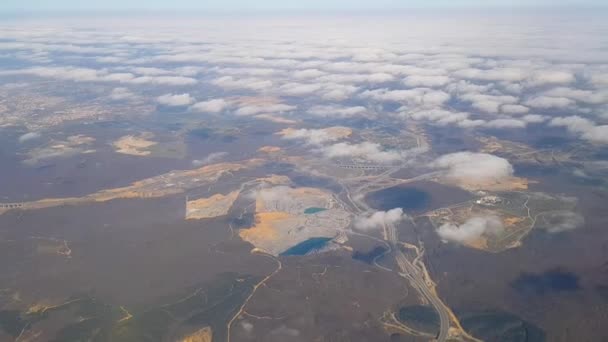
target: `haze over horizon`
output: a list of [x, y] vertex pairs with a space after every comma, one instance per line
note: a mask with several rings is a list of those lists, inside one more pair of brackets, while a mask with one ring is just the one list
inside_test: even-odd
[[238, 12], [249, 11], [354, 11], [380, 10], [385, 11], [405, 9], [443, 9], [496, 8], [522, 9], [529, 8], [588, 8], [607, 7], [606, 1], [597, 0], [583, 0], [579, 1], [565, 0], [540, 0], [530, 1], [518, 0], [514, 1], [498, 0], [481, 1], [477, 0], [433, 0], [429, 1], [417, 0], [404, 1], [390, 0], [369, 1], [365, 0], [329, 0], [325, 1], [317, 0], [306, 1], [288, 0], [264, 0], [260, 1], [232, 0], [225, 1], [217, 0], [206, 1], [202, 3], [194, 0], [179, 0], [175, 1], [157, 0], [146, 1], [142, 0], [127, 1], [111, 0], [101, 2], [69, 0], [50, 1], [30, 0], [8, 0], [0, 4], [0, 12], [30, 12], [49, 11], [53, 12], [70, 11], [132, 11], [136, 10], [149, 11], [165, 10], [178, 11], [201, 10]]

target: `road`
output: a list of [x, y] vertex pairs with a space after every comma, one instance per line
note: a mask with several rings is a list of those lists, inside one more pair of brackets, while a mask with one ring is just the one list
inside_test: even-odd
[[397, 246], [397, 236], [395, 226], [389, 223], [387, 226], [389, 241], [393, 247], [397, 263], [402, 272], [420, 292], [433, 306], [439, 315], [440, 323], [439, 332], [437, 336], [437, 341], [443, 342], [447, 339], [450, 326], [450, 318], [448, 310], [443, 303], [429, 288], [425, 281], [421, 271], [412, 264], [409, 261]]
[[[437, 336], [437, 341], [444, 342], [448, 336], [450, 325], [450, 314], [448, 309], [444, 304], [430, 288], [430, 287], [425, 281], [422, 271], [415, 267], [400, 250], [398, 244], [399, 240], [397, 231], [394, 224], [385, 224], [385, 229], [386, 239], [389, 246], [395, 254], [396, 262], [401, 270], [401, 274], [408, 279], [411, 284], [428, 300], [438, 313], [440, 320], [439, 332]], [[373, 211], [364, 201], [362, 196], [357, 196], [353, 197], [349, 188], [344, 182], [340, 182], [346, 192], [347, 198], [355, 209], [360, 213]], [[402, 167], [395, 167], [385, 171], [356, 190], [356, 194], [360, 195], [366, 192], [362, 189], [371, 187], [390, 177], [390, 175]], [[427, 179], [435, 175], [435, 173], [431, 173], [416, 177], [411, 180], [418, 179]]]

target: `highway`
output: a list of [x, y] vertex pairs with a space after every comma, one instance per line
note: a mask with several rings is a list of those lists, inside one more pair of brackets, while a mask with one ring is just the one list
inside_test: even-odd
[[439, 332], [437, 336], [437, 341], [445, 342], [447, 338], [450, 326], [450, 318], [448, 310], [440, 299], [429, 288], [425, 281], [421, 271], [412, 264], [404, 255], [397, 245], [398, 239], [396, 228], [393, 224], [387, 224], [388, 239], [394, 250], [396, 261], [403, 275], [409, 279], [411, 284], [420, 291], [420, 292], [433, 306], [439, 315], [440, 323]]
[[[445, 342], [448, 336], [450, 325], [450, 314], [448, 309], [432, 290], [426, 282], [422, 271], [413, 265], [401, 251], [398, 245], [399, 240], [397, 230], [394, 224], [385, 224], [386, 241], [390, 248], [395, 254], [396, 261], [401, 271], [401, 275], [408, 279], [411, 285], [418, 290], [425, 299], [434, 307], [440, 318], [440, 324], [439, 331], [436, 341]], [[361, 213], [373, 211], [364, 201], [362, 196], [357, 196], [353, 197], [349, 188], [344, 182], [339, 182], [345, 191], [348, 199], [356, 210]], [[402, 167], [395, 167], [387, 170], [373, 179], [368, 181], [362, 186], [355, 191], [359, 195], [366, 192], [362, 189], [371, 187], [390, 177], [390, 175]], [[430, 173], [411, 179], [427, 179], [436, 173]]]

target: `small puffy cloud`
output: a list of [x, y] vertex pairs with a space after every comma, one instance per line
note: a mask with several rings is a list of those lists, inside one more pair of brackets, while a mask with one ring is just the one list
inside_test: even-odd
[[464, 80], [460, 80], [460, 81], [449, 84], [446, 88], [447, 91], [454, 94], [481, 93], [487, 92], [491, 90], [494, 84], [489, 84], [481, 85], [472, 83]]
[[445, 242], [467, 243], [475, 240], [479, 238], [483, 235], [499, 233], [505, 229], [502, 222], [497, 216], [484, 216], [480, 217], [472, 217], [462, 224], [458, 225], [451, 223], [445, 223], [437, 229], [437, 233], [441, 239]]
[[516, 104], [505, 104], [500, 107], [501, 112], [507, 114], [525, 114], [529, 112], [529, 108], [525, 106]]
[[526, 70], [517, 68], [501, 68], [484, 70], [480, 69], [474, 69], [469, 69], [459, 70], [453, 73], [453, 76], [468, 79], [472, 79], [490, 81], [501, 81], [516, 82], [524, 80], [527, 78], [528, 74]]
[[341, 62], [336, 62], [332, 63], [328, 63], [322, 66], [323, 70], [339, 73], [343, 73], [347, 74], [349, 73], [353, 74], [362, 73], [368, 73], [372, 71], [369, 65], [365, 63]]
[[130, 70], [133, 72], [140, 75], [151, 76], [166, 75], [171, 73], [170, 71], [163, 69], [152, 67], [135, 67]]
[[279, 71], [275, 69], [267, 68], [214, 68], [213, 71], [219, 74], [229, 75], [236, 76], [269, 76], [277, 74]]
[[311, 79], [320, 77], [326, 75], [326, 73], [317, 69], [304, 69], [306, 70], [301, 70], [295, 71], [292, 76], [296, 79]]
[[130, 100], [136, 98], [136, 95], [132, 93], [129, 89], [122, 87], [117, 87], [112, 90], [110, 94], [110, 98], [117, 101], [124, 100]]
[[473, 107], [484, 112], [491, 113], [498, 113], [501, 107], [506, 104], [514, 104], [518, 102], [518, 98], [513, 96], [505, 95], [489, 95], [483, 94], [470, 93], [459, 96], [460, 99], [470, 102]]
[[366, 215], [357, 217], [354, 221], [354, 225], [357, 229], [370, 231], [371, 230], [382, 229], [385, 225], [390, 224], [394, 224], [398, 223], [406, 218], [402, 208], [396, 208], [386, 211], [377, 211], [370, 215]]
[[296, 329], [287, 327], [288, 326], [282, 325], [279, 327], [274, 329], [269, 332], [269, 335], [273, 337], [270, 338], [277, 340], [276, 339], [285, 341], [286, 340], [292, 340], [298, 338], [299, 335], [300, 337], [300, 331]]
[[230, 106], [228, 102], [223, 99], [213, 99], [206, 101], [198, 102], [191, 106], [190, 109], [191, 111], [207, 113], [217, 113], [221, 112]]
[[396, 78], [392, 75], [387, 73], [371, 73], [373, 74], [366, 75], [363, 81], [369, 83], [383, 83], [392, 81]]
[[257, 91], [266, 90], [272, 87], [273, 83], [272, 81], [258, 78], [245, 78], [237, 79], [231, 76], [226, 76], [218, 78], [211, 81], [211, 83], [219, 87], [226, 89], [245, 89]]
[[157, 100], [158, 103], [167, 106], [186, 106], [194, 102], [194, 98], [193, 98], [187, 93], [182, 94], [166, 94], [158, 97]]
[[488, 121], [484, 124], [484, 127], [491, 128], [524, 128], [527, 126], [527, 122], [523, 120], [517, 119], [508, 118], [506, 119], [496, 119]]
[[534, 72], [529, 80], [529, 84], [535, 86], [545, 85], [552, 84], [566, 84], [571, 83], [575, 81], [575, 76], [570, 72], [564, 71], [544, 70]]
[[557, 87], [559, 88], [554, 88], [543, 93], [543, 95], [547, 96], [556, 97], [562, 97], [571, 99], [579, 102], [591, 104], [600, 104], [608, 102], [608, 91], [602, 91], [596, 92], [589, 90], [574, 89], [566, 87]]
[[291, 140], [296, 139], [300, 139], [307, 140], [308, 143], [318, 145], [328, 142], [336, 141], [342, 139], [344, 136], [332, 134], [331, 130], [323, 129], [290, 129], [282, 131], [282, 138]]
[[560, 117], [552, 119], [549, 124], [551, 126], [557, 126], [566, 127], [569, 132], [579, 135], [583, 139], [595, 143], [608, 144], [608, 125], [597, 125], [590, 120], [579, 116], [571, 116], [567, 117]]
[[399, 90], [379, 89], [363, 91], [360, 96], [363, 98], [367, 98], [379, 101], [396, 102], [424, 106], [436, 106], [441, 105], [448, 101], [451, 97], [449, 94], [442, 91], [434, 90], [426, 88], [414, 88], [416, 89]]
[[176, 76], [144, 76], [131, 79], [124, 81], [135, 84], [143, 84], [166, 85], [179, 86], [192, 85], [198, 82], [196, 79], [188, 77]]
[[542, 221], [539, 227], [550, 233], [558, 233], [573, 230], [583, 226], [585, 222], [585, 220], [583, 216], [577, 213], [568, 211], [557, 211], [553, 212], [543, 213], [538, 219]]
[[547, 116], [536, 114], [529, 114], [522, 116], [520, 119], [529, 123], [538, 123], [545, 122], [548, 118]]
[[224, 158], [224, 157], [228, 155], [228, 153], [226, 152], [213, 152], [215, 153], [210, 153], [209, 155], [202, 159], [198, 160], [193, 160], [192, 163], [193, 166], [198, 167], [210, 164], [218, 161]]
[[[104, 81], [124, 83], [134, 83], [138, 84], [145, 83], [153, 83], [152, 80], [156, 77], [140, 77], [136, 78], [134, 74], [128, 73], [109, 73], [100, 76], [96, 81]], [[157, 83], [160, 84], [162, 83]]]
[[387, 163], [402, 160], [403, 156], [399, 151], [390, 150], [386, 152], [378, 143], [364, 142], [359, 144], [339, 143], [324, 147], [320, 151], [328, 158], [335, 158], [346, 157], [357, 158], [379, 163]]
[[321, 95], [322, 98], [326, 100], [339, 101], [343, 101], [351, 97], [355, 93], [360, 89], [355, 86], [351, 85], [333, 84], [326, 84]]
[[19, 143], [23, 143], [34, 140], [39, 139], [41, 136], [41, 134], [37, 132], [29, 132], [22, 135], [18, 138]]
[[481, 127], [485, 125], [487, 121], [478, 119], [476, 120], [466, 119], [461, 121], [460, 121], [457, 123], [459, 127], [466, 128], [472, 128]]
[[307, 112], [308, 113], [315, 116], [325, 117], [332, 118], [344, 118], [364, 115], [368, 113], [367, 107], [359, 106], [354, 106], [350, 107], [342, 106], [331, 105], [327, 106], [315, 106], [310, 108]]
[[445, 85], [450, 82], [450, 78], [446, 76], [438, 75], [414, 75], [406, 77], [403, 81], [404, 84], [410, 87], [440, 87]]
[[426, 121], [430, 121], [439, 125], [457, 124], [466, 120], [469, 118], [469, 113], [463, 112], [453, 112], [445, 110], [438, 109], [436, 110], [424, 110], [411, 113], [406, 113], [402, 115], [418, 121], [422, 120]]
[[393, 75], [386, 73], [378, 73], [364, 74], [331, 74], [320, 77], [319, 80], [320, 81], [341, 84], [349, 84], [366, 83], [375, 84], [389, 82], [396, 80]]
[[526, 105], [536, 108], [565, 108], [575, 104], [575, 101], [565, 97], [538, 96], [530, 99], [525, 102]]
[[600, 125], [602, 126], [597, 126], [593, 127], [590, 131], [585, 132], [582, 136], [582, 138], [591, 142], [604, 144], [608, 144], [608, 125]]
[[240, 322], [240, 324], [242, 328], [248, 336], [253, 332], [254, 326], [253, 324], [244, 320]]
[[430, 164], [431, 167], [445, 170], [445, 176], [454, 179], [470, 179], [483, 181], [492, 180], [497, 180], [513, 176], [514, 169], [508, 160], [494, 155], [484, 153], [464, 152], [458, 152], [456, 153], [448, 154], [440, 157]]
[[100, 63], [116, 64], [125, 62], [123, 61], [126, 59], [122, 57], [111, 56], [108, 56], [104, 57], [99, 57], [95, 58], [96, 61]]
[[303, 96], [310, 95], [316, 92], [322, 88], [322, 85], [314, 83], [311, 84], [291, 82], [283, 85], [279, 88], [279, 92], [285, 95], [292, 96]]
[[365, 47], [355, 49], [356, 51], [352, 56], [352, 61], [373, 62], [380, 62], [384, 61], [391, 60], [397, 57], [397, 55], [393, 53], [387, 51], [383, 49], [380, 49]]
[[250, 105], [246, 105], [239, 108], [235, 111], [236, 116], [237, 115], [247, 116], [259, 114], [277, 113], [288, 112], [296, 109], [296, 106], [289, 105], [285, 104], [279, 104], [272, 104]]
[[520, 83], [510, 83], [504, 82], [500, 84], [500, 85], [504, 92], [511, 94], [521, 94], [524, 89], [524, 86]]
[[436, 105], [441, 105], [448, 101], [451, 97], [450, 95], [442, 91], [430, 91], [432, 92], [427, 92], [423, 94], [420, 100], [420, 104], [425, 105], [435, 106]]
[[566, 127], [570, 132], [577, 133], [583, 133], [592, 129], [595, 125], [591, 120], [577, 116], [571, 116], [567, 117], [561, 117], [555, 118], [550, 121], [550, 126], [557, 126]]
[[195, 76], [201, 73], [205, 70], [205, 68], [196, 66], [187, 66], [183, 67], [180, 67], [174, 70], [176, 71], [174, 72], [181, 76], [188, 76], [190, 77]]
[[484, 120], [473, 120], [469, 118], [471, 114], [464, 112], [453, 112], [440, 109], [435, 110], [424, 110], [411, 113], [404, 112], [400, 114], [403, 117], [408, 117], [415, 120], [424, 120], [439, 125], [455, 125], [464, 128], [474, 128], [478, 127], [495, 128], [524, 128], [530, 121], [525, 120], [522, 118], [500, 118], [488, 121]]
[[496, 101], [488, 100], [480, 100], [478, 101], [472, 102], [471, 106], [483, 112], [490, 113], [498, 113], [501, 103]]
[[592, 75], [590, 79], [593, 84], [597, 86], [604, 86], [608, 85], [608, 73], [603, 73], [605, 74], [596, 74]]

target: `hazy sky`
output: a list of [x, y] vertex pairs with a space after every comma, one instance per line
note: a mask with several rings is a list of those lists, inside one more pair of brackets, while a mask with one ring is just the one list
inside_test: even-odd
[[193, 9], [202, 10], [224, 10], [228, 11], [239, 10], [353, 10], [370, 9], [423, 8], [482, 7], [527, 7], [550, 6], [578, 6], [587, 7], [606, 6], [606, 0], [96, 0], [85, 1], [81, 0], [1, 0], [0, 5], [0, 11], [73, 10], [92, 10], [96, 9], [109, 10], [130, 10], [137, 9], [156, 10], [160, 9], [185, 10]]

